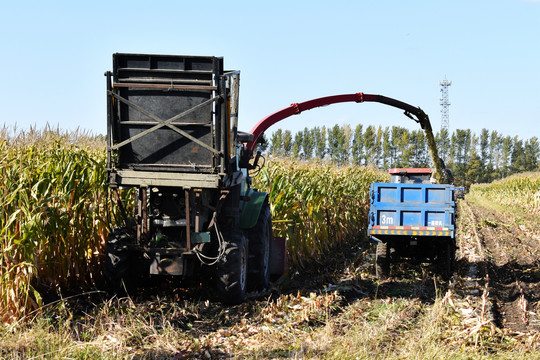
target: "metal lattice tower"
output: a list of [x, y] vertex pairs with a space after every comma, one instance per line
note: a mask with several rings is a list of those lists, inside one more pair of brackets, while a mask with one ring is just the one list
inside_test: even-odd
[[445, 79], [439, 82], [440, 86], [441, 96], [440, 102], [441, 108], [441, 130], [445, 129], [448, 130], [449, 128], [449, 109], [450, 103], [448, 99], [448, 87], [451, 86], [452, 82], [446, 79], [445, 75]]

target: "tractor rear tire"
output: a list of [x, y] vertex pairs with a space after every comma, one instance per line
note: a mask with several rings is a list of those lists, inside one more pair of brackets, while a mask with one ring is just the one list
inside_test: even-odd
[[270, 264], [272, 249], [273, 238], [272, 231], [272, 219], [269, 205], [266, 201], [260, 212], [258, 220], [256, 224], [253, 228], [246, 231], [246, 234], [249, 241], [248, 281], [248, 290], [260, 291], [265, 289], [269, 286], [271, 269]]
[[390, 248], [388, 243], [378, 242], [376, 250], [376, 276], [379, 280], [383, 280], [387, 279], [390, 275]]
[[105, 286], [110, 295], [117, 294], [124, 294], [133, 287], [135, 279], [130, 268], [130, 256], [128, 246], [132, 241], [130, 237], [123, 228], [117, 228], [110, 234], [106, 245], [104, 271], [104, 278]]
[[248, 242], [241, 229], [235, 229], [224, 230], [223, 235], [224, 240], [223, 245], [223, 255], [219, 260], [217, 264], [216, 274], [217, 279], [216, 288], [220, 295], [223, 302], [232, 305], [239, 304], [246, 300], [247, 284], [248, 250]]

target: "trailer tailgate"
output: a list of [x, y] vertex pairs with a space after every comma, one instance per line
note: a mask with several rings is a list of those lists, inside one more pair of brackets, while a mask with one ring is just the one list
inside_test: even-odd
[[439, 184], [378, 183], [373, 183], [370, 190], [371, 204], [369, 216], [368, 235], [442, 236], [454, 237], [455, 225], [455, 199], [454, 190], [456, 189], [453, 185]]

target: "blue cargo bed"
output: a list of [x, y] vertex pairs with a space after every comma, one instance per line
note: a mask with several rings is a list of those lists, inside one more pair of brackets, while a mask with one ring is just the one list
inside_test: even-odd
[[437, 184], [380, 183], [373, 183], [370, 190], [371, 204], [369, 216], [368, 233], [371, 237], [390, 236], [400, 235], [417, 237], [432, 236], [454, 237], [455, 225], [455, 196], [453, 191], [457, 189], [453, 185]]

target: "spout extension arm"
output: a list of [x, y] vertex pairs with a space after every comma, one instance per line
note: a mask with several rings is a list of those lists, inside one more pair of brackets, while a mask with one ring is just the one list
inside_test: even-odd
[[299, 103], [295, 103], [268, 116], [259, 121], [251, 131], [253, 135], [253, 140], [247, 143], [248, 148], [252, 153], [256, 145], [257, 140], [269, 127], [280, 121], [293, 115], [300, 114], [301, 112], [315, 108], [337, 103], [346, 102], [363, 102], [363, 93], [357, 93], [355, 94], [350, 94], [330, 96], [314, 99]]
[[407, 116], [421, 125], [422, 129], [427, 129], [431, 130], [431, 126], [427, 115], [422, 109], [400, 101], [395, 99], [380, 95], [367, 94], [361, 93], [337, 95], [314, 99], [299, 103], [295, 103], [266, 117], [259, 121], [251, 131], [253, 135], [253, 140], [247, 143], [249, 149], [253, 151], [256, 145], [258, 138], [271, 126], [280, 121], [293, 115], [299, 114], [304, 111], [319, 107], [337, 103], [350, 102], [355, 102], [359, 103], [366, 102], [377, 102], [402, 109]]
[[259, 121], [251, 131], [253, 135], [253, 139], [247, 143], [248, 150], [252, 153], [257, 143], [257, 139], [271, 126], [284, 119], [310, 109], [337, 103], [350, 102], [362, 103], [363, 102], [377, 102], [404, 110], [404, 114], [411, 119], [420, 124], [426, 135], [430, 151], [435, 167], [436, 177], [439, 182], [444, 182], [443, 177], [444, 171], [441, 159], [439, 158], [431, 126], [428, 115], [420, 108], [386, 96], [360, 93], [329, 96], [310, 100], [299, 103], [295, 103], [266, 117]]

